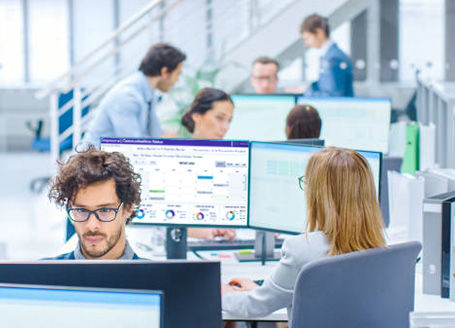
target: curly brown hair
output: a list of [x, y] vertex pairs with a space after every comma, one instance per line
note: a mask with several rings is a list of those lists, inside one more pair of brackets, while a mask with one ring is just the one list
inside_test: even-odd
[[[114, 179], [116, 187], [116, 193], [121, 202], [128, 207], [140, 204], [141, 199], [140, 194], [141, 178], [139, 174], [135, 173], [133, 168], [126, 156], [118, 152], [107, 152], [99, 150], [92, 146], [86, 150], [73, 155], [65, 162], [58, 162], [59, 168], [58, 174], [52, 179], [49, 194], [49, 199], [54, 201], [61, 206], [66, 206], [75, 196], [80, 189], [88, 186], [93, 183], [110, 179]], [[133, 211], [131, 218], [135, 217], [137, 211]]]

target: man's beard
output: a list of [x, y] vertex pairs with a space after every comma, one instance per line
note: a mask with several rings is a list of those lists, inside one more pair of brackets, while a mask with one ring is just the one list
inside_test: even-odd
[[[101, 250], [95, 251], [91, 251], [85, 247], [84, 242], [82, 241], [81, 243], [81, 247], [88, 256], [94, 258], [98, 258], [103, 256], [108, 253], [111, 249], [115, 247], [119, 240], [122, 234], [122, 227], [120, 227], [118, 231], [109, 238], [104, 234], [100, 233], [85, 233], [82, 237], [89, 236], [104, 236], [107, 244], [105, 248]], [[80, 237], [80, 241], [85, 239], [81, 238]]]

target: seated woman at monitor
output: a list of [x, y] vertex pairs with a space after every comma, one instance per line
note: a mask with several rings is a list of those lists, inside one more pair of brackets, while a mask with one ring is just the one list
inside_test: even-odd
[[222, 306], [223, 310], [237, 317], [260, 317], [265, 316], [281, 308], [287, 307], [289, 315], [292, 302], [294, 286], [300, 269], [306, 264], [320, 258], [379, 247], [386, 247], [382, 215], [376, 195], [374, 180], [367, 160], [360, 154], [352, 150], [332, 147], [313, 153], [310, 158], [304, 176], [295, 180], [305, 192], [307, 208], [306, 233], [286, 239], [282, 248], [282, 257], [278, 265], [260, 287], [250, 279], [233, 279], [227, 284], [222, 284]]
[[286, 120], [286, 133], [287, 139], [318, 139], [320, 135], [321, 129], [321, 119], [316, 109], [309, 105], [303, 105], [297, 104], [289, 113]]
[[[203, 88], [196, 96], [190, 107], [182, 117], [182, 125], [192, 134], [192, 138], [199, 139], [223, 139], [229, 128], [232, 119], [234, 108], [233, 102], [230, 96], [222, 90], [211, 88]], [[231, 229], [212, 229], [190, 228], [187, 233], [191, 237], [210, 239], [217, 237], [222, 237], [231, 240], [235, 239], [235, 230]]]

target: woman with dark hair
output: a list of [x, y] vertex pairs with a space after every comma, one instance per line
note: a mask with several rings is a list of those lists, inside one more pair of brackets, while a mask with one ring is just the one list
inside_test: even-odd
[[319, 138], [321, 129], [321, 119], [316, 109], [309, 105], [301, 105], [297, 104], [289, 113], [286, 120], [286, 133], [287, 139], [315, 139]]
[[[234, 109], [234, 106], [230, 95], [221, 90], [212, 88], [203, 88], [196, 96], [190, 107], [182, 117], [182, 124], [188, 131], [192, 133], [192, 137], [196, 139], [222, 139], [228, 130], [231, 122]], [[213, 229], [189, 228], [187, 234], [191, 237], [210, 239], [217, 237], [223, 237], [232, 240], [235, 238], [235, 230], [231, 229]]]
[[193, 138], [202, 139], [222, 139], [228, 130], [231, 122], [234, 109], [234, 106], [231, 98], [228, 94], [221, 90], [212, 88], [203, 88], [196, 96], [189, 109], [184, 114], [182, 117], [182, 125], [191, 133]]

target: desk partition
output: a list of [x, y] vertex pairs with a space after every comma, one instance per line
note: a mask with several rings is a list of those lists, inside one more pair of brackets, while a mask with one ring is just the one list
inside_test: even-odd
[[417, 100], [417, 119], [419, 123], [426, 125], [433, 123], [436, 128], [436, 142], [435, 146], [436, 152], [436, 163], [443, 168], [455, 168], [455, 83], [445, 82], [438, 83], [434, 82], [425, 82], [419, 81], [418, 85]]

